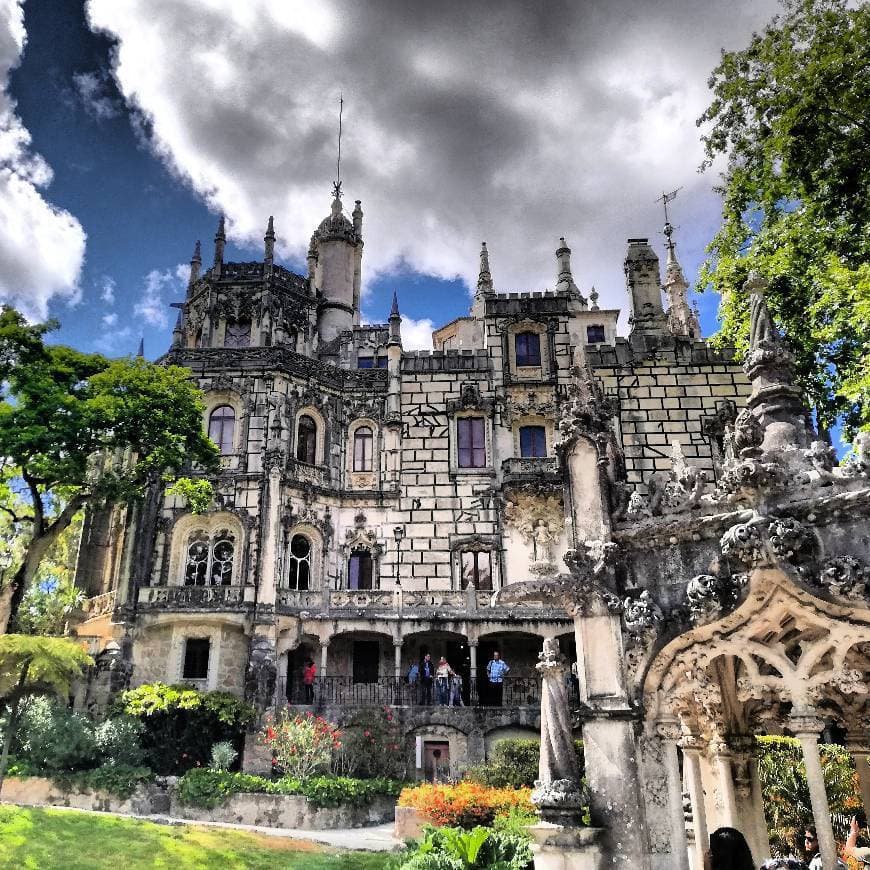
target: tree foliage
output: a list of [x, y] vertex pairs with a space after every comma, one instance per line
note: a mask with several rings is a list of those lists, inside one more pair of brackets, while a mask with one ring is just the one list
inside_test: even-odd
[[46, 553], [84, 505], [142, 496], [148, 487], [173, 482], [192, 461], [208, 468], [217, 463], [217, 448], [203, 432], [201, 395], [189, 379], [189, 371], [180, 367], [154, 365], [141, 359], [109, 360], [97, 354], [86, 354], [64, 346], [45, 344], [44, 336], [56, 323], [29, 325], [16, 310], [6, 307], [0, 310], [0, 450], [7, 476], [23, 482], [25, 510], [2, 511], [27, 531], [27, 544], [12, 582], [13, 594], [10, 608], [13, 615]]
[[865, 3], [852, 6], [845, 0], [783, 0], [784, 10], [742, 51], [724, 52], [709, 81], [714, 100], [697, 123], [711, 125], [703, 140], [706, 152], [705, 169], [722, 155], [727, 159], [720, 190], [724, 197], [722, 226], [710, 244], [700, 283], [722, 294], [720, 339], [746, 349], [750, 308], [742, 286], [749, 272], [755, 269], [771, 281], [768, 301], [776, 321], [785, 329], [794, 348], [801, 384], [822, 425], [831, 426], [839, 416], [850, 430], [870, 425], [870, 168], [870, 8]]

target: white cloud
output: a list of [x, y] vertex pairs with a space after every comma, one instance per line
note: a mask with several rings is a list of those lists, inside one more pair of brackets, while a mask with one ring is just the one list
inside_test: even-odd
[[155, 327], [166, 328], [169, 324], [169, 303], [176, 299], [167, 297], [167, 291], [172, 290], [176, 298], [182, 291], [180, 277], [182, 267], [178, 265], [175, 269], [153, 270], [146, 275], [144, 287], [141, 296], [134, 306], [134, 315], [142, 319], [147, 324]]
[[121, 109], [117, 101], [111, 94], [110, 89], [109, 78], [104, 71], [78, 73], [73, 75], [73, 84], [76, 92], [87, 113], [98, 121], [107, 120], [117, 117], [121, 114]]
[[111, 276], [103, 276], [101, 283], [100, 299], [108, 305], [114, 305], [115, 297], [116, 282]]
[[134, 349], [133, 345], [134, 341], [132, 327], [126, 326], [120, 329], [104, 332], [95, 340], [94, 345], [96, 351], [109, 355], [124, 353], [131, 354]]
[[743, 0], [721, 5], [679, 0], [666, 4], [551, 2], [543, 12], [538, 4], [465, 0], [433, 4], [357, 3], [347, 0], [295, 5], [289, 15], [279, 2], [221, 0], [88, 0], [90, 25], [116, 39], [113, 74], [125, 99], [147, 119], [153, 150], [215, 209], [226, 213], [232, 238], [260, 245], [267, 215], [274, 214], [283, 253], [303, 258], [311, 231], [327, 213], [334, 166], [338, 93], [345, 94], [343, 173], [346, 206], [363, 199], [366, 282], [403, 264], [420, 272], [475, 283], [479, 240], [488, 240], [497, 290], [541, 289], [556, 283], [554, 251], [562, 234], [573, 248], [575, 278], [582, 289], [597, 285], [603, 305], [624, 305], [622, 265], [626, 237], [648, 235], [660, 246], [661, 211], [655, 201], [662, 191], [684, 186], [674, 210], [682, 250], [701, 247], [718, 204], [709, 191], [715, 179], [695, 174], [703, 155], [695, 123], [709, 99], [705, 83], [722, 47], [740, 47], [777, 7], [775, 0]]
[[103, 316], [102, 321], [105, 327], [112, 327], [117, 324], [118, 316], [116, 313], [110, 313]]
[[402, 345], [404, 350], [431, 350], [433, 346], [432, 339], [432, 332], [435, 328], [431, 319], [427, 318], [416, 320], [403, 315], [401, 326]]
[[8, 92], [10, 71], [19, 62], [26, 38], [21, 3], [14, 0], [0, 0], [0, 132], [0, 300], [18, 307], [29, 317], [39, 320], [47, 315], [48, 301], [59, 297], [73, 305], [82, 297], [78, 285], [84, 256], [86, 235], [75, 217], [47, 201], [42, 192], [52, 181], [52, 170], [41, 157], [30, 150], [31, 136], [15, 113], [15, 103]]

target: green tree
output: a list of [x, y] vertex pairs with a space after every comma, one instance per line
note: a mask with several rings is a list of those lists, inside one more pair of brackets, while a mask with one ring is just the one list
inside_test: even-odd
[[0, 793], [5, 778], [10, 747], [18, 721], [22, 699], [35, 691], [50, 691], [65, 696], [68, 692], [71, 681], [82, 674], [85, 668], [93, 664], [93, 660], [77, 643], [63, 638], [39, 637], [27, 635], [7, 634], [0, 637], [0, 696], [9, 708], [7, 724], [0, 761]]
[[712, 124], [703, 139], [706, 155], [702, 170], [723, 155], [727, 161], [720, 188], [723, 198], [723, 224], [710, 244], [699, 284], [722, 294], [720, 340], [746, 349], [749, 317], [748, 301], [741, 287], [750, 271], [758, 271], [771, 282], [768, 300], [772, 313], [793, 344], [800, 382], [822, 425], [829, 427], [841, 417], [850, 433], [870, 423], [870, 195], [870, 6], [839, 0], [783, 0], [784, 10], [742, 51], [724, 52], [709, 81], [714, 99], [697, 124]]
[[[13, 308], [0, 309], [0, 453], [14, 477], [23, 483], [27, 512], [17, 513], [13, 521], [26, 528], [26, 546], [6, 591], [8, 603], [6, 618], [0, 615], [0, 629], [14, 617], [45, 556], [82, 508], [140, 496], [150, 487], [177, 481], [179, 473], [193, 461], [209, 469], [217, 463], [218, 450], [202, 430], [203, 401], [185, 368], [152, 364], [141, 359], [109, 360], [97, 354], [86, 354], [64, 346], [45, 344], [44, 334], [57, 326], [53, 323], [31, 325]], [[208, 494], [193, 488], [203, 502]]]

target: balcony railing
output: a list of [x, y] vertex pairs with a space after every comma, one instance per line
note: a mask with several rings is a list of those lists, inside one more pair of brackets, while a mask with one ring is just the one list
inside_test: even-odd
[[[299, 678], [294, 678], [288, 687], [286, 680], [280, 680], [277, 697], [295, 705], [312, 704], [316, 706], [333, 705], [358, 706], [437, 706], [439, 701], [437, 685], [433, 684], [429, 693], [421, 683], [410, 685], [404, 677], [383, 677], [367, 682], [356, 681], [350, 676], [317, 677], [309, 694]], [[477, 679], [465, 681], [462, 692], [464, 705], [474, 707], [540, 707], [540, 681], [538, 677], [506, 677], [502, 683], [501, 704], [497, 703], [497, 691], [493, 689], [484, 676]], [[576, 699], [576, 688], [571, 685], [571, 696]]]
[[255, 589], [251, 584], [244, 586], [183, 586], [143, 587], [139, 589], [138, 606], [172, 609], [222, 609], [245, 610], [254, 605]]
[[526, 458], [522, 457], [513, 457], [502, 461], [502, 474], [505, 479], [514, 478], [528, 478], [544, 476], [548, 478], [558, 476], [558, 461], [557, 457]]
[[88, 598], [83, 601], [81, 605], [81, 609], [85, 615], [85, 619], [92, 619], [106, 614], [110, 614], [114, 610], [116, 598], [116, 590], [112, 591]]

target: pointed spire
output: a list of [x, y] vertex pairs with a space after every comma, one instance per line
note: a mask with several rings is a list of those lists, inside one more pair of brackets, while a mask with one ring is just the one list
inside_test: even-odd
[[136, 355], [136, 357], [144, 359], [144, 336], [141, 336]]
[[314, 292], [314, 287], [315, 273], [318, 256], [317, 251], [317, 243], [316, 234], [312, 234], [307, 255], [308, 275], [311, 286], [310, 288], [312, 295]]
[[268, 222], [266, 233], [264, 237], [265, 248], [264, 249], [264, 264], [268, 267], [272, 267], [274, 260], [274, 249], [275, 243], [274, 218], [270, 215]]
[[199, 240], [196, 240], [195, 247], [190, 263], [190, 271], [188, 285], [188, 297], [191, 290], [199, 278], [202, 260], [201, 257], [201, 245]]
[[555, 288], [556, 292], [568, 292], [574, 294], [581, 302], [585, 308], [586, 302], [574, 281], [571, 268], [571, 250], [567, 245], [565, 238], [561, 236], [560, 241], [560, 247], [556, 250], [555, 255], [557, 259], [558, 267], [557, 283]]
[[493, 282], [490, 270], [489, 260], [487, 246], [485, 240], [481, 245], [479, 269], [479, 275], [477, 283], [477, 292], [488, 295], [494, 292]]
[[179, 307], [178, 313], [175, 325], [173, 329], [172, 342], [172, 347], [181, 347], [183, 342], [183, 309]]
[[401, 346], [401, 333], [400, 328], [402, 319], [399, 310], [397, 295], [394, 290], [391, 309], [389, 317], [389, 333], [388, 346], [397, 344]]
[[676, 245], [673, 238], [674, 228], [669, 221], [664, 224], [663, 232], [666, 237], [667, 256], [663, 288], [668, 298], [668, 309], [667, 313], [669, 330], [672, 334], [694, 338], [701, 338], [700, 324], [696, 313], [689, 304], [687, 297], [689, 285], [685, 278], [675, 252]]
[[225, 223], [225, 217], [222, 213], [219, 220], [217, 232], [215, 236], [214, 263], [213, 270], [216, 277], [220, 277], [224, 254], [226, 240]]

